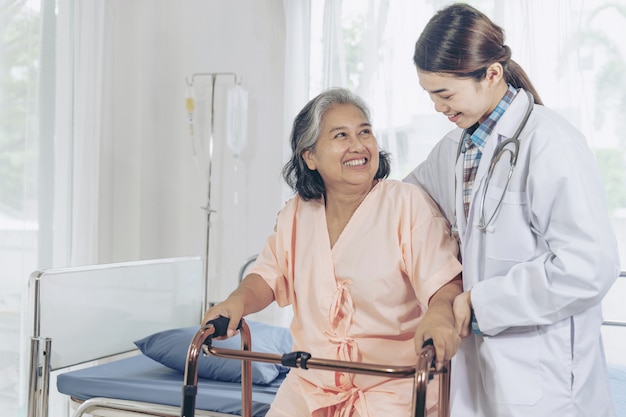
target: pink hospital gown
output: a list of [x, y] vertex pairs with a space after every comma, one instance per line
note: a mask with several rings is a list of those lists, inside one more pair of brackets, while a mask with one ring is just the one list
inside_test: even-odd
[[[460, 273], [461, 266], [457, 259], [457, 243], [450, 235], [448, 223], [425, 191], [413, 185], [391, 180], [378, 181], [357, 209], [331, 249], [323, 200], [305, 201], [297, 196], [288, 201], [278, 215], [275, 229], [250, 272], [261, 275], [273, 290], [277, 303], [282, 306], [291, 305], [295, 314], [290, 328], [294, 339], [294, 350], [308, 352], [314, 357], [384, 364], [395, 366], [415, 365], [417, 361], [413, 340], [414, 332], [431, 296], [441, 287]], [[349, 374], [320, 370], [292, 369], [281, 387], [272, 407], [287, 415], [352, 416], [356, 409], [360, 417], [410, 415], [412, 400], [412, 380]], [[436, 387], [430, 387], [429, 395], [434, 392], [436, 401]]]

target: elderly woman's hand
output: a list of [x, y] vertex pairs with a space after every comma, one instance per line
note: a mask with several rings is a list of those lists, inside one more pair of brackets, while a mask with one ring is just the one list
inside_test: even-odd
[[417, 327], [414, 340], [416, 353], [419, 353], [422, 349], [423, 344], [427, 339], [432, 339], [435, 350], [436, 359], [435, 363], [436, 369], [440, 369], [445, 361], [450, 360], [458, 350], [461, 342], [461, 337], [455, 326], [455, 319], [452, 308], [455, 297], [462, 292], [462, 283], [459, 277], [441, 288], [436, 294], [431, 297], [430, 303], [428, 308]]
[[419, 324], [415, 334], [415, 349], [418, 354], [422, 350], [423, 344], [427, 339], [432, 339], [436, 357], [435, 363], [437, 371], [441, 368], [444, 361], [450, 360], [457, 351], [460, 345], [461, 338], [455, 327], [454, 319], [449, 308], [438, 306], [431, 306], [423, 317]]
[[257, 312], [268, 306], [274, 299], [273, 291], [260, 275], [254, 274], [248, 274], [233, 293], [224, 301], [208, 309], [205, 314], [202, 320], [203, 325], [212, 320], [220, 316], [227, 317], [230, 319], [227, 332], [225, 337], [217, 338], [217, 340], [234, 336], [237, 332], [237, 328], [242, 317], [249, 314]]
[[215, 337], [219, 340], [231, 337], [239, 332], [235, 329], [243, 316], [244, 307], [242, 302], [235, 297], [230, 296], [227, 300], [212, 307], [207, 310], [201, 322], [203, 326], [208, 322], [221, 316], [226, 317], [230, 319], [226, 335], [222, 337]]

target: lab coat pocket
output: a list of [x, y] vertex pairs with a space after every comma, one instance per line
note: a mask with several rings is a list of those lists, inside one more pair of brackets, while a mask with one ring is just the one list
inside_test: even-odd
[[[485, 223], [491, 219], [485, 231], [485, 253], [488, 258], [499, 261], [523, 261], [532, 257], [535, 247], [535, 240], [531, 230], [525, 192], [506, 191], [492, 183], [488, 188], [485, 198], [483, 214]], [[482, 215], [479, 211], [477, 218]]]
[[539, 339], [537, 328], [533, 326], [532, 330], [521, 332], [505, 331], [495, 337], [484, 337], [479, 347], [480, 369], [484, 391], [488, 399], [495, 403], [530, 405], [535, 404], [543, 395], [540, 374]]

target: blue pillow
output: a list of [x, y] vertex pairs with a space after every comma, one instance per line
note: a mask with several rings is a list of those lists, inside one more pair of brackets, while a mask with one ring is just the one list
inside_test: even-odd
[[[185, 371], [188, 348], [194, 336], [200, 329], [199, 325], [190, 327], [173, 329], [156, 333], [134, 342], [141, 352], [152, 359], [170, 368], [181, 372]], [[278, 354], [291, 352], [293, 341], [289, 329], [259, 322], [247, 321], [251, 335], [251, 345], [253, 351]], [[221, 358], [212, 355], [206, 356], [201, 352], [198, 359], [198, 377], [212, 380], [228, 382], [241, 382], [241, 360]], [[266, 385], [271, 383], [280, 373], [286, 373], [290, 369], [278, 364], [256, 362], [252, 362], [252, 379], [254, 384]], [[218, 348], [241, 349], [241, 339], [239, 333], [235, 336], [224, 340], [212, 340], [212, 346]]]

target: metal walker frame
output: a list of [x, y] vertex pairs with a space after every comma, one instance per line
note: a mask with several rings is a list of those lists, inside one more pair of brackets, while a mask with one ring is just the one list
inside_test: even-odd
[[306, 369], [318, 369], [396, 378], [414, 378], [413, 407], [413, 417], [426, 417], [426, 406], [425, 402], [427, 385], [431, 375], [439, 374], [439, 392], [438, 413], [439, 417], [449, 417], [450, 361], [446, 362], [441, 370], [435, 370], [432, 364], [435, 353], [432, 343], [426, 343], [419, 356], [417, 366], [404, 366], [394, 367], [386, 365], [313, 358], [308, 352], [292, 352], [283, 355], [251, 351], [251, 339], [249, 327], [243, 318], [239, 324], [242, 346], [241, 350], [210, 347], [212, 338], [222, 336], [226, 334], [229, 319], [222, 317], [209, 322], [196, 333], [189, 346], [185, 371], [181, 407], [181, 417], [194, 417], [198, 378], [197, 366], [200, 352], [224, 358], [242, 360], [242, 417], [252, 417], [252, 361], [280, 364], [291, 367]]

